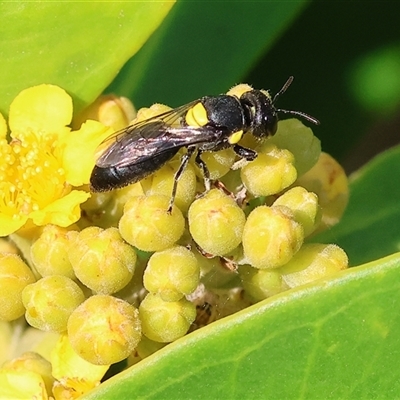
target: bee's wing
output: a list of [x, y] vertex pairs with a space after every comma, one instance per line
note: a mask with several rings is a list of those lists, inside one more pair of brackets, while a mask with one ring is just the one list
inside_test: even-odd
[[183, 126], [173, 127], [174, 124], [184, 117], [189, 109], [198, 102], [198, 100], [193, 102], [159, 115], [132, 125], [114, 133], [103, 142], [102, 147], [106, 146], [106, 149], [97, 160], [96, 165], [101, 168], [114, 167], [120, 167], [140, 163], [147, 160], [156, 155], [169, 150], [202, 143], [215, 140], [220, 137], [221, 131], [212, 127], [197, 127]]

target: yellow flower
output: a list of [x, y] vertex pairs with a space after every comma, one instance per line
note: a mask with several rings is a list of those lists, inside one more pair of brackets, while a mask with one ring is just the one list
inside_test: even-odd
[[7, 141], [7, 124], [0, 114], [0, 236], [6, 236], [16, 231], [25, 225], [41, 226], [47, 224], [53, 224], [64, 227], [68, 226], [80, 219], [80, 205], [90, 197], [88, 191], [73, 189], [89, 182], [90, 174], [95, 161], [94, 156], [96, 147], [111, 133], [111, 129], [96, 121], [88, 121], [81, 126], [79, 130], [73, 131], [68, 126], [72, 118], [72, 99], [64, 90], [56, 86], [44, 84], [21, 91], [10, 106], [9, 121], [11, 142]]

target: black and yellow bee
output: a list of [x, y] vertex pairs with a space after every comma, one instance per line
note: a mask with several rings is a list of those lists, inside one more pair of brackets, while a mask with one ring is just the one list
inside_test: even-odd
[[182, 157], [180, 166], [176, 172], [169, 207], [171, 212], [176, 193], [177, 183], [191, 157], [195, 153], [195, 161], [203, 172], [206, 190], [210, 188], [209, 170], [201, 157], [203, 151], [217, 151], [231, 147], [238, 156], [250, 161], [257, 157], [256, 151], [240, 146], [238, 143], [244, 134], [249, 132], [256, 137], [261, 138], [274, 135], [277, 129], [278, 113], [297, 115], [315, 124], [320, 123], [316, 119], [302, 112], [276, 108], [275, 103], [279, 96], [284, 93], [293, 81], [293, 77], [290, 77], [280, 91], [272, 98], [268, 92], [254, 89], [246, 91], [239, 97], [228, 95], [206, 96], [182, 106], [129, 126], [113, 134], [104, 144], [109, 146], [98, 159], [91, 175], [90, 181], [92, 190], [98, 192], [116, 189], [139, 181], [157, 170], [176, 155], [181, 148], [187, 148], [186, 152]]

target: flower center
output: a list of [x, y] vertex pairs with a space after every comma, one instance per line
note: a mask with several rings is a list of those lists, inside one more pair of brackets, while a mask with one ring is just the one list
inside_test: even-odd
[[65, 184], [64, 171], [56, 151], [57, 141], [57, 136], [53, 134], [39, 137], [31, 132], [18, 133], [18, 139], [14, 139], [9, 143], [4, 139], [0, 141], [0, 191], [2, 195], [0, 199], [0, 212], [10, 215], [16, 218], [21, 215], [27, 215], [31, 212], [41, 209], [62, 196], [66, 189]]

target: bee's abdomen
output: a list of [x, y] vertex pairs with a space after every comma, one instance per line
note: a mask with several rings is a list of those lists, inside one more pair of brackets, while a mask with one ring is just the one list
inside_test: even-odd
[[121, 188], [133, 183], [137, 182], [156, 171], [168, 161], [180, 150], [176, 148], [151, 157], [139, 163], [135, 163], [124, 166], [120, 166], [100, 167], [96, 165], [93, 170], [90, 179], [91, 191], [98, 192], [109, 191], [117, 188]]

